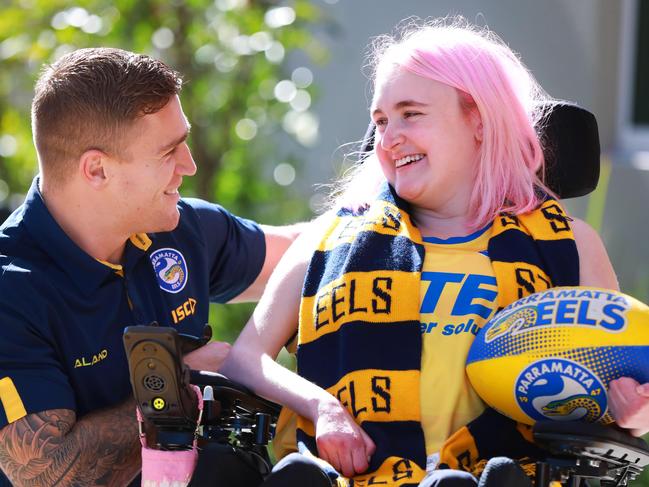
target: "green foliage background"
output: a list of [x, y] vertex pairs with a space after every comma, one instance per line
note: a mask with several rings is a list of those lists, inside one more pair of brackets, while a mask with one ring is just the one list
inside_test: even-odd
[[[307, 145], [317, 133], [316, 119], [308, 110], [308, 101], [315, 94], [307, 72], [302, 66], [301, 77], [288, 67], [288, 59], [305, 59], [312, 63], [327, 62], [327, 49], [309, 33], [314, 24], [327, 21], [315, 3], [305, 0], [279, 2], [268, 0], [23, 0], [4, 0], [0, 13], [0, 204], [17, 206], [37, 170], [36, 155], [32, 145], [29, 114], [34, 82], [43, 64], [52, 62], [68, 51], [82, 47], [111, 46], [148, 54], [161, 59], [182, 73], [187, 81], [180, 98], [192, 127], [190, 146], [199, 169], [196, 177], [184, 179], [183, 194], [218, 202], [235, 213], [268, 224], [290, 223], [310, 217], [307, 203], [290, 181], [299, 178], [300, 162], [278, 147], [280, 143], [294, 139]], [[213, 306], [210, 321], [218, 338], [232, 341], [251, 312], [251, 305]], [[281, 169], [289, 175], [273, 179], [274, 172]], [[277, 94], [278, 83], [283, 80], [284, 94]]]

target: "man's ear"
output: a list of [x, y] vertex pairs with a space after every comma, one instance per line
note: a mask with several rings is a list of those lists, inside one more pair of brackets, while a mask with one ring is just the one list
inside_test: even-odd
[[84, 181], [96, 188], [103, 186], [107, 181], [107, 167], [108, 157], [106, 153], [97, 149], [90, 149], [82, 154], [79, 160], [79, 171]]

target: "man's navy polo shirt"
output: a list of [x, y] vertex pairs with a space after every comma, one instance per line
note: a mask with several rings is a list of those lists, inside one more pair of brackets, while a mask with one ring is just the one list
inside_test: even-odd
[[180, 223], [174, 231], [133, 237], [127, 242], [122, 269], [116, 269], [94, 259], [79, 248], [61, 229], [46, 208], [35, 179], [23, 205], [0, 228], [0, 420], [0, 428], [26, 414], [61, 408], [75, 410], [78, 418], [96, 409], [109, 407], [125, 400], [131, 393], [127, 363], [122, 341], [123, 327], [157, 321], [160, 325], [171, 326], [183, 333], [200, 334], [208, 319], [209, 301], [226, 302], [244, 291], [260, 273], [265, 257], [264, 233], [255, 223], [238, 218], [217, 205], [194, 199], [179, 201]]

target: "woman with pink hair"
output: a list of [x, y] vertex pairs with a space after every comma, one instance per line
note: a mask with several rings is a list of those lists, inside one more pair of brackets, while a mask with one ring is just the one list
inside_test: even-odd
[[[518, 298], [552, 286], [579, 285], [618, 289], [616, 277], [599, 236], [586, 223], [569, 217], [542, 180], [544, 157], [538, 134], [553, 102], [509, 48], [492, 33], [457, 19], [446, 19], [408, 28], [398, 40], [384, 36], [374, 43], [371, 117], [376, 128], [373, 152], [362, 161], [342, 186], [332, 209], [312, 233], [303, 235], [284, 256], [253, 315], [231, 351], [222, 372], [262, 395], [286, 406], [299, 415], [293, 449], [300, 451], [282, 459], [264, 485], [348, 485], [351, 478], [354, 485], [433, 486], [478, 485], [475, 476], [457, 469], [480, 472], [481, 454], [510, 456], [527, 448], [514, 423], [486, 408], [469, 383], [464, 370], [467, 353], [475, 334], [492, 315]], [[297, 341], [297, 375], [274, 362], [282, 346]], [[514, 462], [504, 460], [506, 475], [490, 485], [520, 485], [529, 481]]]

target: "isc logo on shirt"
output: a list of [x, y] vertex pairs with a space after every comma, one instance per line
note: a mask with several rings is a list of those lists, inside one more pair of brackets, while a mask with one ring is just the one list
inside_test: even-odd
[[158, 250], [151, 254], [150, 258], [161, 289], [170, 293], [178, 293], [184, 288], [187, 282], [188, 273], [186, 262], [182, 254], [177, 250], [170, 248], [164, 248]]

